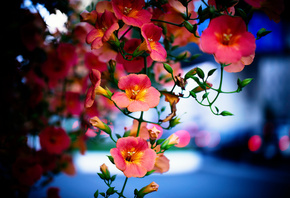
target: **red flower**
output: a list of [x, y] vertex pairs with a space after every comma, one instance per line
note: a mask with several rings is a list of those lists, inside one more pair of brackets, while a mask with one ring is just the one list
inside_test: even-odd
[[124, 21], [125, 24], [139, 27], [146, 23], [149, 23], [152, 16], [150, 12], [142, 8], [146, 5], [144, 0], [112, 0], [112, 3], [113, 9], [117, 18]]
[[53, 126], [49, 126], [41, 131], [39, 135], [40, 144], [42, 148], [43, 149], [49, 153], [54, 154], [60, 154], [64, 151], [69, 148], [70, 144], [70, 139], [66, 132], [62, 128], [58, 128]]
[[149, 171], [153, 169], [155, 161], [156, 155], [155, 151], [149, 148], [147, 141], [143, 139], [140, 137], [124, 137], [126, 138], [122, 138], [118, 139], [116, 146], [118, 148], [114, 148], [109, 151], [114, 159], [114, 163], [116, 164], [116, 167], [122, 171], [126, 177], [143, 177]]
[[106, 69], [107, 71], [107, 67], [106, 63], [100, 61], [97, 55], [92, 52], [88, 52], [85, 54], [84, 61], [85, 65], [89, 68], [87, 69], [95, 69], [100, 71], [101, 72], [105, 71]]
[[254, 35], [248, 32], [245, 24], [241, 17], [232, 17], [228, 15], [223, 15], [218, 17], [211, 20], [209, 25], [207, 29], [203, 31], [201, 37], [201, 41], [200, 46], [202, 50], [207, 53], [214, 54], [216, 60], [220, 63], [228, 64], [233, 63], [240, 61], [242, 57], [246, 57], [252, 55], [255, 51], [256, 46], [255, 39]]

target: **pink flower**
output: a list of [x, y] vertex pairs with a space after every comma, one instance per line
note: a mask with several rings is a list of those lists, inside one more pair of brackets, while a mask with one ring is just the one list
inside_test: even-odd
[[119, 83], [118, 81], [118, 86], [121, 90], [125, 90], [125, 94], [124, 92], [118, 92], [113, 95], [111, 99], [120, 107], [123, 108], [127, 108], [131, 112], [142, 111], [146, 111], [150, 108], [156, 107], [159, 103], [160, 97], [160, 93], [158, 90], [151, 86], [150, 78], [146, 75], [142, 74], [136, 75], [138, 74], [131, 74], [120, 78]]
[[159, 41], [161, 37], [162, 33], [162, 28], [157, 26], [152, 23], [146, 23], [148, 24], [144, 24], [141, 28], [141, 33], [144, 38], [144, 41], [139, 49], [140, 51], [142, 50], [149, 51], [150, 55], [150, 56], [154, 61], [158, 61], [162, 62], [166, 61], [167, 53], [166, 51]]
[[200, 46], [201, 50], [205, 52], [210, 54], [214, 54], [216, 60], [220, 63], [228, 64], [233, 63], [240, 61], [242, 57], [246, 57], [252, 55], [255, 51], [256, 46], [255, 39], [254, 35], [247, 31], [247, 27], [241, 17], [232, 17], [228, 15], [223, 15], [218, 17], [211, 20], [207, 29], [202, 33]]
[[[144, 58], [140, 56], [137, 57], [130, 61], [124, 59], [122, 55], [119, 53], [117, 56], [116, 61], [122, 64], [125, 70], [130, 73], [137, 73], [141, 71], [144, 67]], [[133, 53], [140, 44], [142, 40], [134, 38], [127, 41], [124, 46], [124, 50], [128, 53]], [[150, 57], [149, 55], [147, 58], [147, 65], [151, 66], [151, 65], [153, 61]], [[131, 59], [131, 56], [125, 56], [129, 59]]]
[[126, 177], [143, 177], [149, 171], [153, 169], [155, 161], [156, 155], [155, 151], [149, 148], [147, 141], [139, 137], [124, 137], [126, 138], [121, 138], [117, 140], [116, 148], [111, 149], [110, 152], [113, 158], [117, 168], [122, 171]]
[[96, 27], [92, 30], [91, 30], [87, 36], [86, 40], [88, 44], [91, 44], [91, 49], [97, 49], [103, 46], [104, 43], [110, 40], [115, 40], [114, 31], [119, 29], [119, 25], [118, 24], [117, 19], [113, 13], [109, 11], [105, 10], [104, 13], [97, 13], [97, 18], [95, 26]]
[[78, 57], [76, 51], [76, 47], [73, 45], [69, 43], [60, 43], [56, 50], [57, 53], [59, 58], [65, 62], [70, 67], [75, 66], [73, 65], [77, 64]]
[[65, 93], [66, 105], [66, 107], [65, 112], [69, 115], [80, 116], [80, 115], [82, 112], [82, 106], [80, 98], [80, 93], [76, 92], [69, 91]]
[[66, 132], [62, 128], [58, 128], [53, 126], [49, 126], [41, 131], [39, 135], [40, 144], [42, 148], [43, 149], [49, 153], [54, 154], [60, 154], [64, 151], [69, 148], [70, 144], [70, 139]]
[[124, 21], [122, 22], [126, 23], [124, 24], [140, 27], [144, 24], [150, 22], [152, 15], [150, 12], [142, 8], [146, 5], [144, 0], [112, 0], [112, 4], [114, 12], [117, 18]]

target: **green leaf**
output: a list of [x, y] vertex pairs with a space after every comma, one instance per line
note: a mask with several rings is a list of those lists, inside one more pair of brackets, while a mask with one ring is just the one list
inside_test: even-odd
[[115, 134], [118, 139], [121, 138], [121, 135], [119, 134]]
[[156, 145], [158, 145], [162, 143], [165, 139], [158, 139], [156, 143]]
[[104, 180], [105, 178], [105, 176], [101, 173], [96, 173], [98, 174], [100, 178]]
[[116, 178], [117, 175], [113, 175], [111, 178], [112, 183]]
[[234, 115], [230, 112], [226, 111], [222, 111], [220, 114], [220, 115], [225, 116], [231, 116]]
[[246, 20], [247, 16], [247, 15], [244, 10], [243, 10], [240, 8], [235, 8], [237, 14], [243, 18], [243, 20]]
[[150, 170], [152, 171], [148, 171], [145, 176], [148, 176], [152, 174], [155, 170]]
[[194, 91], [190, 91], [190, 95], [194, 98], [198, 97], [197, 96], [195, 92]]
[[111, 195], [115, 193], [115, 192], [114, 188], [116, 187], [112, 187], [108, 188], [108, 190], [106, 192], [107, 195]]
[[166, 71], [171, 74], [173, 73], [173, 69], [172, 68], [169, 64], [165, 63], [163, 65]]
[[218, 107], [215, 106], [216, 112], [219, 113], [219, 111]]
[[112, 156], [108, 156], [107, 154], [107, 156], [111, 162], [111, 163], [116, 164], [114, 162], [114, 158]]
[[196, 71], [198, 75], [201, 79], [204, 79], [204, 75], [205, 77], [203, 70], [197, 67], [196, 70]]
[[94, 194], [94, 198], [98, 198], [98, 193], [99, 195], [98, 189]]
[[210, 76], [218, 69], [213, 69], [208, 72], [208, 76]]
[[261, 28], [257, 33], [256, 41], [257, 40], [261, 38], [272, 32], [273, 31], [268, 31], [264, 28]]
[[130, 131], [126, 131], [123, 136], [124, 137], [128, 137], [130, 135]]
[[167, 109], [166, 108], [165, 106], [163, 107], [162, 107], [160, 111], [163, 112]]
[[99, 193], [104, 197], [107, 195], [103, 192]]
[[203, 94], [202, 99], [203, 100], [208, 97], [209, 93], [210, 92], [207, 92]]

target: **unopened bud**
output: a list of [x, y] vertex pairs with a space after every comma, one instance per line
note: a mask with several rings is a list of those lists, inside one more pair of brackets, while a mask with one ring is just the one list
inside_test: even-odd
[[145, 196], [147, 194], [158, 190], [159, 186], [157, 183], [153, 182], [150, 183], [150, 184], [144, 187], [137, 192], [137, 197], [141, 198]]
[[111, 134], [111, 130], [109, 126], [103, 122], [96, 116], [94, 116], [94, 117], [90, 119], [90, 123], [95, 127], [96, 127], [110, 135]]
[[106, 180], [110, 179], [110, 173], [108, 169], [108, 168], [104, 162], [100, 167], [100, 171], [101, 171], [105, 178], [106, 179], [108, 179]]

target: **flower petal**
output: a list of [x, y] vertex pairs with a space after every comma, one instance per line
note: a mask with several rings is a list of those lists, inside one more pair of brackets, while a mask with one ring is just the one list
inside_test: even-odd
[[126, 163], [122, 155], [121, 154], [120, 150], [118, 148], [114, 148], [110, 150], [110, 152], [113, 158], [114, 158], [114, 162], [116, 165], [116, 167], [122, 171], [124, 171], [126, 168]]
[[129, 178], [130, 177], [142, 177], [146, 175], [147, 171], [148, 170], [139, 164], [135, 163], [128, 163], [126, 164], [126, 168], [123, 172], [125, 176]]
[[116, 94], [115, 92], [111, 98], [117, 105], [118, 106], [122, 108], [128, 107], [128, 106], [130, 103], [130, 101], [126, 94], [123, 92], [117, 92]]
[[154, 87], [150, 87], [147, 91], [144, 97], [144, 102], [145, 102], [149, 105], [149, 109], [150, 108], [156, 107], [159, 103], [160, 99], [160, 92], [156, 89]]
[[133, 100], [135, 101], [131, 101], [131, 102], [128, 107], [127, 107], [130, 112], [144, 111], [148, 111], [149, 109], [149, 105], [145, 102], [137, 100]]

